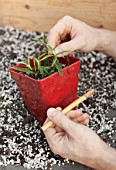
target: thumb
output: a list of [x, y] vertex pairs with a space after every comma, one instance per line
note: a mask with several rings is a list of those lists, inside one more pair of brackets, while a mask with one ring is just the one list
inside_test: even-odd
[[[81, 50], [82, 49], [84, 44], [82, 38], [79, 36], [67, 42], [65, 42], [59, 45], [55, 48], [55, 53], [57, 54], [63, 51], [68, 50], [73, 51], [79, 49], [77, 50]], [[63, 53], [65, 54], [61, 54], [57, 55], [60, 57], [65, 56], [69, 53]]]
[[69, 134], [73, 134], [75, 129], [75, 123], [73, 122], [69, 119], [62, 113], [56, 109], [54, 108], [49, 108], [47, 112], [48, 117], [54, 124], [58, 126], [64, 130]]

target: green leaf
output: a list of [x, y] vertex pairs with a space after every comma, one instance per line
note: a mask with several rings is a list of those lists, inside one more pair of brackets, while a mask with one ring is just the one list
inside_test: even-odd
[[44, 76], [44, 71], [42, 67], [40, 67], [39, 70], [42, 76], [43, 79]]
[[29, 59], [25, 58], [24, 59], [25, 64], [28, 64], [28, 60]]
[[60, 65], [58, 58], [55, 63], [56, 68], [61, 76], [62, 76], [62, 70], [61, 63]]
[[37, 59], [39, 59], [46, 55], [46, 53], [42, 53], [44, 54], [39, 55]]
[[34, 74], [29, 68], [22, 68], [16, 67], [12, 67], [13, 69], [18, 71], [27, 73]]
[[31, 39], [37, 41], [39, 39], [37, 38], [33, 38]]
[[44, 32], [43, 34], [43, 40], [44, 44], [46, 40], [46, 36]]
[[56, 69], [55, 71], [55, 68], [51, 68], [50, 73], [51, 74], [55, 73]]
[[44, 66], [48, 65], [48, 60], [44, 60]]
[[44, 45], [45, 43], [41, 40], [37, 40], [37, 44]]
[[57, 60], [57, 59], [56, 55], [54, 59], [53, 58], [52, 67], [53, 67]]
[[42, 61], [48, 59], [50, 57], [52, 57], [51, 53], [50, 55], [47, 55], [41, 59], [39, 60]]
[[53, 53], [54, 50], [50, 45], [46, 44], [47, 47], [49, 51]]
[[34, 57], [33, 59], [34, 69], [36, 73], [36, 62]]
[[64, 50], [66, 51], [62, 51], [56, 54], [57, 55], [66, 53], [73, 52], [69, 50]]
[[43, 41], [39, 40], [37, 40], [37, 44], [43, 45]]
[[38, 70], [40, 67], [40, 61], [36, 58], [35, 59], [35, 63], [36, 63]]
[[26, 57], [28, 58], [24, 58], [24, 61], [27, 67], [30, 68], [31, 71], [32, 69], [30, 65], [30, 56]]
[[50, 69], [50, 66], [41, 66], [41, 68], [40, 68], [42, 73], [40, 74], [44, 74], [44, 71], [48, 77], [50, 74], [48, 70]]
[[50, 66], [40, 66], [45, 69], [50, 69]]
[[44, 71], [47, 75], [51, 75], [50, 74], [47, 69], [44, 69]]

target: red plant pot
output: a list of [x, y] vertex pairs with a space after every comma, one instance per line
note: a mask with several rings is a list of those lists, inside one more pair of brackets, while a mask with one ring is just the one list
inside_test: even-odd
[[[60, 62], [64, 64], [70, 63], [68, 64], [70, 65], [64, 68], [63, 69], [63, 76], [60, 76], [58, 72], [56, 72], [48, 77], [45, 78], [41, 80], [37, 80], [32, 78], [25, 74], [15, 70], [12, 68], [9, 69], [10, 73], [11, 73], [12, 77], [16, 82], [23, 98], [27, 107], [29, 111], [33, 113], [36, 118], [43, 124], [47, 116], [46, 112], [49, 107], [58, 107], [64, 108], [72, 102], [77, 98], [78, 75], [78, 73], [80, 66], [80, 60], [77, 58], [72, 57], [68, 57], [68, 60], [63, 58], [60, 58]], [[18, 67], [24, 67], [24, 65], [23, 64], [19, 64], [15, 66]]]

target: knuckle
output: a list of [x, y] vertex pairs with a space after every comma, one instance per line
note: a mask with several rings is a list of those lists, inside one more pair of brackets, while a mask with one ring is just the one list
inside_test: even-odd
[[50, 29], [48, 37], [53, 33], [54, 29], [54, 27]]
[[67, 15], [63, 17], [63, 20], [67, 20], [65, 21], [70, 20], [73, 18], [71, 16]]

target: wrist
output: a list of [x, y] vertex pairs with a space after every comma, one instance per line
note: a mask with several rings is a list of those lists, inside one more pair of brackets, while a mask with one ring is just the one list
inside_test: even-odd
[[104, 147], [102, 147], [102, 146], [104, 142], [99, 138], [98, 142], [98, 146], [96, 146], [96, 148], [93, 147], [88, 150], [88, 154], [82, 157], [78, 157], [78, 153], [74, 154], [76, 155], [73, 160], [80, 163], [92, 168], [99, 170], [101, 170], [99, 166], [101, 165], [101, 161], [103, 156], [104, 151]]
[[112, 57], [116, 57], [116, 52], [115, 48], [116, 44], [116, 33], [115, 31], [111, 31], [103, 29], [98, 29], [94, 28], [96, 29], [96, 33], [97, 37], [96, 35], [97, 40], [97, 44], [95, 50], [97, 51], [101, 51], [106, 53], [112, 56]]
[[76, 159], [76, 161], [73, 157], [72, 161], [73, 160], [80, 163], [92, 168], [96, 169], [97, 170], [116, 170], [116, 153], [115, 149], [114, 149], [110, 147], [104, 142], [102, 140], [98, 141], [100, 142], [99, 144], [99, 148], [94, 148], [94, 150], [89, 153], [91, 154], [87, 155], [89, 156], [85, 158], [81, 158], [79, 159], [78, 156], [74, 156], [76, 157], [74, 158], [78, 158], [78, 160]]
[[115, 170], [116, 168], [116, 151], [112, 148], [110, 147], [105, 143], [103, 141], [102, 145], [102, 149], [98, 157], [96, 158], [95, 165], [96, 166], [92, 167], [98, 170], [103, 170], [101, 169], [110, 170], [108, 169], [112, 170]]
[[109, 31], [101, 29], [96, 29], [97, 35], [97, 40], [98, 38], [96, 49], [94, 50], [101, 51], [105, 51], [111, 44], [110, 40], [110, 36]]

